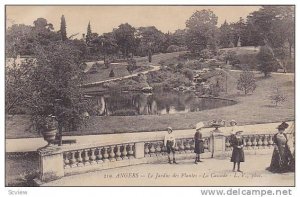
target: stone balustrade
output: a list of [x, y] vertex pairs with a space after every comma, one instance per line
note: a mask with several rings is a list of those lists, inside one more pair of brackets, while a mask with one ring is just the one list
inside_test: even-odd
[[[57, 179], [65, 176], [92, 171], [119, 167], [124, 166], [149, 163], [158, 162], [167, 162], [167, 157], [166, 148], [164, 145], [164, 133], [152, 135], [147, 142], [144, 136], [138, 134], [130, 139], [128, 138], [125, 140], [120, 138], [118, 144], [116, 139], [112, 139], [112, 142], [108, 141], [86, 144], [77, 144], [62, 146], [55, 146], [55, 145], [38, 149], [38, 152], [40, 156], [40, 180], [45, 182]], [[205, 158], [222, 156], [225, 157], [230, 155], [232, 148], [230, 142], [230, 135], [222, 132], [222, 127], [219, 132], [204, 133], [203, 138], [204, 153], [207, 153]], [[272, 149], [274, 143], [273, 141], [274, 131], [268, 131], [270, 132], [265, 132], [249, 134], [249, 132], [245, 132], [243, 136], [244, 140], [244, 148], [245, 152], [255, 152], [255, 154], [259, 154], [265, 150], [271, 150], [266, 154], [269, 154]], [[186, 133], [174, 132], [176, 139], [175, 151], [178, 159], [194, 158], [194, 148], [195, 148], [193, 136], [194, 132]]]

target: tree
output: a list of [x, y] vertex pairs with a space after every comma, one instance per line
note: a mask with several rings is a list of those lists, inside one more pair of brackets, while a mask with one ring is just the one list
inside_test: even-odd
[[220, 26], [219, 31], [220, 29], [219, 36], [219, 45], [223, 48], [228, 48], [232, 42], [232, 34], [231, 29], [229, 25], [225, 19], [225, 22]]
[[87, 27], [86, 42], [88, 44], [91, 42], [92, 38], [92, 32], [90, 22], [89, 22]]
[[209, 48], [214, 48], [216, 44], [216, 36], [217, 26], [216, 28], [218, 18], [212, 11], [208, 10], [202, 10], [200, 11], [196, 11], [186, 22], [187, 32], [186, 39], [187, 47], [193, 52], [199, 52], [204, 49], [208, 48], [209, 45], [211, 47]]
[[115, 77], [115, 74], [112, 68], [109, 74], [109, 77]]
[[237, 89], [245, 92], [244, 93], [246, 96], [249, 92], [253, 92], [255, 90], [256, 86], [255, 78], [253, 73], [245, 70], [241, 73], [237, 83]]
[[61, 17], [61, 23], [60, 30], [62, 42], [63, 41], [67, 40], [66, 23], [65, 18], [63, 14]]
[[270, 97], [270, 98], [273, 104], [274, 103], [277, 107], [279, 103], [280, 104], [284, 103], [287, 99], [285, 95], [284, 96], [283, 92], [280, 91], [278, 86], [276, 86], [275, 85], [274, 90], [273, 94]]
[[141, 55], [148, 53], [155, 53], [164, 51], [164, 46], [166, 39], [166, 38], [165, 34], [160, 31], [155, 27], [154, 26], [151, 26], [147, 27], [141, 27], [137, 29], [136, 37], [137, 37], [139, 44], [138, 50]]
[[257, 54], [258, 66], [258, 70], [264, 73], [265, 77], [269, 75], [270, 73], [271, 72], [277, 70], [277, 63], [274, 57], [274, 54], [271, 48], [267, 46], [262, 46], [260, 49], [259, 53]]
[[135, 28], [130, 25], [127, 23], [119, 25], [119, 27], [113, 31], [117, 44], [121, 51], [123, 55], [123, 56], [128, 57], [129, 54], [134, 52], [136, 46], [135, 33], [136, 32]]
[[7, 28], [5, 37], [6, 41], [5, 51], [7, 57], [12, 57], [16, 58], [18, 54], [19, 55], [32, 55], [33, 53], [33, 45], [35, 41], [33, 38], [33, 27], [31, 26], [26, 25], [22, 24], [15, 24]]

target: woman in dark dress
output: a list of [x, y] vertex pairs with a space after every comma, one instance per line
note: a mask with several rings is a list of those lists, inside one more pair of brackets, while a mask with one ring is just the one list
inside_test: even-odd
[[202, 136], [201, 129], [204, 125], [201, 121], [200, 123], [197, 123], [196, 127], [196, 131], [194, 136], [195, 146], [194, 153], [196, 153], [195, 162], [195, 164], [198, 164], [198, 162], [203, 162], [200, 159], [200, 154], [204, 152], [204, 149]]
[[231, 144], [233, 148], [231, 160], [232, 163], [233, 161], [233, 171], [235, 171], [236, 163], [237, 165], [237, 171], [239, 172], [243, 172], [240, 169], [240, 162], [244, 162], [245, 160], [243, 147], [244, 141], [241, 135], [241, 133], [244, 131], [237, 131], [235, 135], [233, 136], [231, 140]]
[[287, 136], [284, 132], [286, 128], [288, 128], [289, 125], [287, 123], [283, 122], [282, 124], [277, 127], [278, 131], [278, 133], [274, 135], [274, 149], [272, 157], [270, 167], [266, 169], [268, 170], [275, 173], [279, 173], [286, 172], [290, 171], [292, 162], [292, 155], [287, 143], [288, 143]]

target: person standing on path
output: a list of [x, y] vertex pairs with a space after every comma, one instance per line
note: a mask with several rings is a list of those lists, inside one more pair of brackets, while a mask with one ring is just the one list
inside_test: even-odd
[[164, 146], [168, 147], [167, 148], [168, 157], [168, 161], [171, 165], [172, 164], [171, 155], [172, 152], [173, 158], [173, 163], [176, 164], [177, 164], [175, 157], [175, 150], [176, 140], [174, 136], [173, 131], [171, 127], [168, 127], [167, 130], [167, 134], [165, 135], [164, 142]]
[[200, 154], [204, 152], [203, 142], [201, 130], [204, 126], [204, 123], [202, 122], [200, 122], [196, 124], [196, 131], [194, 137], [195, 147], [194, 152], [196, 155], [195, 160], [195, 164], [198, 164], [198, 162], [203, 162], [200, 159]]
[[268, 170], [275, 173], [281, 173], [291, 171], [290, 167], [292, 163], [292, 155], [290, 149], [288, 145], [288, 140], [287, 135], [283, 132], [290, 126], [285, 122], [282, 123], [282, 124], [277, 127], [278, 131], [278, 133], [274, 135], [274, 149], [272, 157], [270, 167], [266, 169]]
[[232, 163], [233, 161], [233, 170], [235, 173], [235, 168], [237, 163], [237, 171], [239, 172], [243, 172], [240, 169], [240, 162], [244, 162], [245, 160], [243, 147], [244, 141], [241, 135], [241, 133], [244, 131], [237, 131], [235, 135], [232, 138], [231, 144], [233, 148], [231, 160]]

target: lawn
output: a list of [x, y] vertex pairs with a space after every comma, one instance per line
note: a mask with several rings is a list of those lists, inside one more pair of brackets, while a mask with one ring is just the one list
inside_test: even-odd
[[[276, 122], [291, 120], [295, 120], [294, 97], [294, 75], [288, 74], [274, 74], [268, 78], [264, 78], [262, 74], [256, 74], [257, 83], [257, 87], [253, 94], [249, 95], [244, 95], [236, 90], [236, 81], [240, 73], [235, 71], [230, 71], [230, 77], [228, 77], [228, 93], [226, 97], [236, 100], [238, 103], [230, 106], [196, 112], [178, 114], [156, 115], [124, 116], [112, 116], [90, 117], [87, 127], [83, 127], [80, 131], [70, 133], [66, 133], [66, 135], [77, 135], [94, 134], [113, 133], [132, 132], [165, 130], [166, 126], [171, 126], [175, 129], [184, 129], [193, 128], [196, 123], [200, 121], [209, 121], [218, 118], [229, 120], [235, 119], [239, 125]], [[6, 120], [6, 138], [38, 137], [37, 134], [25, 130], [28, 126], [26, 121], [28, 117], [20, 116], [15, 116]], [[287, 98], [287, 101], [281, 105], [276, 107], [269, 98], [273, 91], [276, 83], [285, 94]]]
[[33, 186], [33, 178], [35, 178], [37, 174], [38, 170], [38, 154], [35, 152], [28, 152], [26, 153], [6, 153], [6, 171], [5, 169], [6, 177], [6, 186], [20, 186], [24, 187]]

